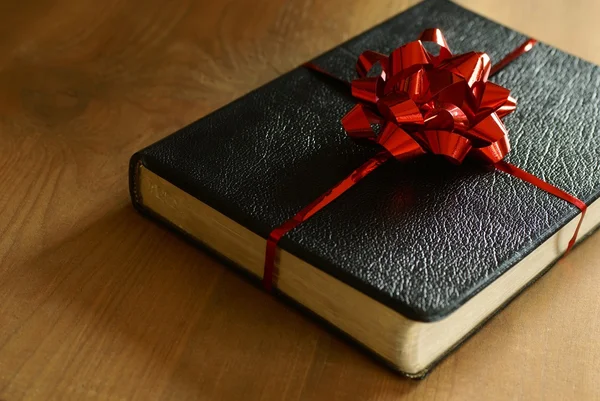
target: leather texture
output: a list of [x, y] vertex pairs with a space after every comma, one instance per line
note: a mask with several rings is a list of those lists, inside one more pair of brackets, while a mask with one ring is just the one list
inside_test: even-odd
[[[320, 212], [284, 237], [279, 246], [414, 320], [436, 321], [451, 313], [536, 248], [578, 213], [577, 208], [509, 175], [472, 165], [454, 166], [434, 157], [425, 157], [409, 163], [388, 162]], [[339, 120], [355, 103], [345, 87], [300, 67], [133, 155], [132, 165], [141, 161], [146, 167], [222, 213], [266, 238], [269, 232], [374, 155], [379, 149], [360, 145], [347, 138]], [[518, 102], [517, 110], [505, 119], [513, 148], [506, 160], [581, 198], [588, 205], [600, 195], [600, 136], [596, 127], [600, 121], [600, 68], [546, 45], [540, 44], [491, 79], [509, 89]], [[428, 0], [412, 8], [317, 58], [314, 62], [341, 78], [352, 79], [357, 56], [367, 48], [385, 53], [416, 38], [427, 27], [441, 27], [454, 54], [474, 50], [488, 52], [494, 63], [522, 42], [526, 37], [447, 1]]]

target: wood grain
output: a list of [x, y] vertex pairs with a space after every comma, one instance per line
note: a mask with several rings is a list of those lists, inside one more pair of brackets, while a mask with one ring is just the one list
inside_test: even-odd
[[[425, 381], [416, 382], [401, 378], [289, 306], [270, 297], [196, 248], [135, 213], [128, 203], [126, 168], [131, 153], [411, 5], [416, 1], [307, 0], [235, 0], [230, 2], [135, 0], [28, 0], [1, 2], [0, 17], [0, 399], [5, 400], [422, 400], [507, 399], [515, 400], [600, 399], [600, 298], [600, 235], [593, 235], [436, 369]], [[497, 1], [460, 1], [502, 22], [600, 64], [600, 42], [593, 27], [600, 5], [592, 0], [574, 2], [505, 0], [500, 8]]]

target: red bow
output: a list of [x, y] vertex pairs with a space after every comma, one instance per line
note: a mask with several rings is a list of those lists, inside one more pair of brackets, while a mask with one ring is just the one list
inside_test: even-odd
[[[351, 88], [353, 96], [361, 101], [342, 118], [342, 124], [350, 137], [371, 140], [380, 144], [399, 160], [421, 155], [428, 152], [444, 156], [454, 163], [460, 164], [468, 154], [488, 164], [493, 164], [503, 159], [510, 150], [507, 130], [501, 118], [515, 110], [517, 101], [509, 95], [509, 90], [491, 82], [487, 82], [491, 69], [490, 57], [484, 52], [472, 52], [453, 56], [440, 29], [428, 29], [421, 34], [418, 40], [399, 47], [388, 56], [369, 50], [359, 56], [356, 67], [359, 78], [352, 81]], [[434, 56], [425, 49], [422, 42], [432, 42], [440, 46], [439, 55]], [[368, 75], [378, 63], [382, 73], [372, 77]], [[373, 129], [371, 124], [380, 124], [379, 136]]]

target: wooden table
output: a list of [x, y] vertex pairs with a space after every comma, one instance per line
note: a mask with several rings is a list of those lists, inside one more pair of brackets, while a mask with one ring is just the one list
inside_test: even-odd
[[[588, 400], [600, 398], [600, 234], [595, 234], [445, 361], [424, 382], [403, 379], [307, 317], [251, 285], [244, 278], [137, 213], [129, 205], [126, 168], [131, 153], [416, 2], [412, 0], [331, 0], [327, 1], [241, 0], [232, 1], [154, 0], [4, 0], [0, 6], [0, 400], [439, 400], [490, 399], [531, 400], [566, 399]], [[478, 1], [462, 0], [488, 16], [600, 64], [600, 38], [594, 28], [600, 7], [594, 0], [572, 2], [533, 0]]]

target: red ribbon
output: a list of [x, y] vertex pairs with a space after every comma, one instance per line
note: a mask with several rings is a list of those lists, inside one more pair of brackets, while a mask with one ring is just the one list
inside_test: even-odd
[[[359, 56], [356, 67], [358, 77], [349, 84], [353, 96], [360, 102], [340, 120], [350, 138], [370, 141], [380, 145], [383, 150], [287, 221], [272, 231], [267, 240], [263, 280], [264, 288], [270, 292], [275, 281], [275, 264], [277, 244], [285, 234], [309, 218], [389, 159], [407, 160], [429, 153], [440, 155], [455, 164], [460, 164], [468, 157], [524, 180], [553, 195], [573, 204], [581, 210], [581, 218], [567, 248], [567, 252], [574, 246], [587, 206], [577, 198], [503, 160], [510, 150], [507, 129], [501, 119], [515, 110], [516, 102], [507, 89], [488, 81], [489, 77], [532, 48], [536, 41], [528, 39], [493, 67], [487, 53], [472, 52], [453, 56], [440, 29], [428, 29], [421, 34], [418, 40], [399, 47], [388, 56], [369, 50]], [[306, 67], [337, 80], [347, 83], [312, 63], [306, 63]], [[424, 48], [423, 42], [433, 42], [439, 46], [439, 55], [433, 55]], [[370, 74], [377, 64], [382, 72], [374, 76]], [[373, 129], [373, 125], [379, 125], [379, 134]]]

